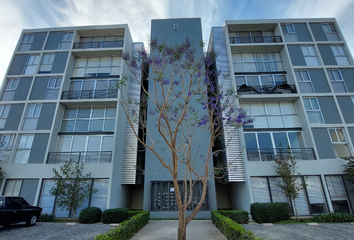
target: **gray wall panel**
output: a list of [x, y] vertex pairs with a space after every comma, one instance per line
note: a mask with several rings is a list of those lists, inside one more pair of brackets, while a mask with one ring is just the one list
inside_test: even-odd
[[33, 100], [44, 99], [47, 88], [48, 83], [49, 79], [49, 77], [36, 77], [34, 83], [32, 90], [30, 98], [30, 100]]
[[35, 134], [31, 150], [28, 161], [28, 163], [43, 163], [46, 156], [45, 155], [47, 145], [49, 137], [49, 134]]
[[311, 37], [308, 30], [307, 25], [304, 23], [300, 23], [298, 24], [293, 24], [293, 25], [295, 29], [296, 34], [299, 41], [312, 41]]
[[354, 69], [340, 69], [341, 73], [346, 85], [349, 92], [354, 92]]
[[331, 48], [330, 45], [318, 45], [319, 50], [323, 61], [325, 65], [337, 65], [337, 62], [335, 58]]
[[43, 32], [39, 33], [35, 33], [34, 39], [30, 49], [31, 51], [36, 50], [42, 50], [43, 46], [47, 33], [46, 32]]
[[29, 89], [31, 85], [32, 81], [32, 78], [20, 78], [20, 80], [17, 87], [16, 92], [15, 92], [13, 100], [26, 100], [28, 95]]
[[317, 149], [319, 156], [320, 159], [325, 159], [336, 158], [334, 151], [328, 132], [326, 128], [315, 128], [317, 129], [312, 129], [312, 131], [315, 141]]
[[51, 32], [48, 37], [48, 39], [46, 43], [45, 50], [51, 50], [58, 49], [58, 47], [62, 37], [62, 32]]
[[24, 106], [24, 104], [12, 104], [4, 127], [4, 130], [16, 130], [18, 129], [22, 114]]
[[28, 55], [24, 54], [20, 54], [22, 55], [15, 55], [15, 56], [12, 63], [8, 73], [8, 75], [19, 75], [23, 74], [23, 71], [27, 61], [28, 57]]
[[348, 127], [349, 134], [352, 141], [353, 144], [354, 142], [354, 128], [350, 128]]
[[55, 112], [56, 104], [54, 103], [46, 103], [42, 104], [41, 112], [38, 121], [37, 126], [37, 130], [47, 130], [51, 129], [52, 124], [53, 120], [54, 112]]
[[334, 99], [331, 97], [317, 97], [318, 100], [324, 120], [326, 124], [341, 123], [341, 119], [340, 118], [334, 102]]
[[354, 105], [352, 100], [351, 97], [337, 97], [338, 102], [342, 113], [346, 123], [354, 123]]
[[21, 190], [20, 195], [22, 197], [29, 203], [32, 205], [34, 205], [35, 197], [38, 185], [39, 179], [24, 179], [23, 181]]
[[58, 52], [55, 54], [55, 58], [52, 66], [51, 73], [63, 73], [65, 69], [66, 64], [68, 56], [68, 52]]
[[296, 66], [306, 66], [306, 63], [300, 46], [298, 45], [294, 45], [292, 46], [288, 46], [288, 48], [291, 60], [293, 65]]
[[327, 41], [327, 38], [323, 29], [320, 23], [310, 23], [310, 25], [311, 29], [316, 41]]
[[329, 88], [327, 80], [323, 71], [324, 70], [318, 69], [309, 69], [308, 71], [310, 75], [311, 81], [314, 87], [316, 93], [326, 93], [330, 92], [330, 88]]

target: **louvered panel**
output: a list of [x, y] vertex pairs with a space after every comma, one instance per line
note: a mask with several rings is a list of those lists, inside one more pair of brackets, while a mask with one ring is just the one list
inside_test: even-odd
[[251, 185], [253, 198], [253, 202], [256, 203], [256, 202], [265, 203], [271, 202], [269, 192], [267, 178], [265, 177], [251, 177]]

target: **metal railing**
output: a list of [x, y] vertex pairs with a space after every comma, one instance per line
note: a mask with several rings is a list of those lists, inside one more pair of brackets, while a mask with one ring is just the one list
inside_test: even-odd
[[64, 163], [71, 159], [76, 162], [83, 163], [110, 163], [111, 161], [112, 155], [112, 151], [83, 151], [81, 152], [50, 152], [48, 153], [47, 164], [55, 164]]
[[273, 43], [282, 42], [282, 40], [280, 36], [257, 36], [255, 37], [229, 37], [230, 42], [231, 44], [246, 43]]
[[289, 148], [291, 149], [285, 148], [266, 148], [262, 149], [246, 149], [248, 161], [274, 161], [276, 156], [283, 155], [291, 154], [291, 156], [297, 160], [316, 160], [313, 148]]
[[237, 87], [237, 90], [240, 95], [247, 94], [286, 94], [297, 93], [295, 86], [295, 85], [284, 84], [282, 85], [254, 85], [250, 86], [246, 85], [242, 85]]
[[107, 89], [105, 90], [91, 90], [71, 91], [63, 91], [62, 95], [62, 99], [102, 99], [113, 98], [117, 98], [118, 90], [119, 89]]
[[80, 49], [97, 48], [112, 48], [123, 47], [124, 41], [122, 40], [118, 41], [108, 41], [90, 42], [78, 42], [74, 43], [74, 49]]

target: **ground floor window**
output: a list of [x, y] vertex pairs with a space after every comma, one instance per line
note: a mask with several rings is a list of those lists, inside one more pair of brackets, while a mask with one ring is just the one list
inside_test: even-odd
[[[177, 211], [177, 203], [175, 195], [175, 190], [173, 182], [154, 181], [155, 182], [151, 182], [152, 186], [151, 197], [151, 211]], [[192, 199], [192, 203], [187, 208], [187, 210], [192, 210], [196, 207], [199, 202], [201, 198], [202, 193], [203, 185], [200, 181], [197, 181], [193, 188]], [[184, 194], [186, 193], [186, 189], [182, 180], [178, 185], [181, 196], [184, 198]], [[209, 209], [207, 194], [201, 208], [201, 211]], [[189, 189], [187, 186], [187, 195], [189, 198]]]
[[[50, 194], [50, 190], [54, 185], [54, 180], [49, 179], [43, 181], [39, 205], [42, 209], [42, 213], [53, 214], [57, 217], [72, 217], [73, 213], [71, 211], [63, 210], [57, 207], [56, 201], [56, 197]], [[92, 194], [89, 199], [86, 199], [82, 207], [78, 209], [77, 208], [76, 217], [78, 217], [82, 209], [90, 206], [93, 207], [99, 207], [102, 211], [106, 209], [108, 189], [108, 185], [109, 181], [108, 179], [92, 179], [92, 189], [97, 189], [98, 191]]]
[[343, 180], [342, 176], [325, 176], [326, 181], [329, 194], [330, 194], [331, 201], [333, 209], [334, 212], [349, 213], [351, 212], [350, 208], [347, 194], [345, 186]]

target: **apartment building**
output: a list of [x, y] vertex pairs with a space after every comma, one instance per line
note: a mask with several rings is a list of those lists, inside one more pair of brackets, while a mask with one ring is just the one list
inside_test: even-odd
[[[280, 179], [276, 176], [274, 158], [280, 152], [289, 148], [292, 154], [298, 161], [298, 169], [307, 185], [296, 201], [300, 215], [309, 215], [332, 211], [352, 212], [354, 200], [353, 189], [343, 174], [344, 161], [340, 158], [354, 153], [354, 62], [335, 19], [280, 19], [272, 20], [225, 21], [224, 27], [212, 27], [207, 54], [215, 51], [219, 54], [214, 67], [222, 72], [221, 77], [215, 79], [223, 89], [234, 89], [240, 96], [236, 104], [245, 108], [256, 122], [238, 130], [237, 137], [231, 139], [224, 155], [213, 160], [222, 162], [230, 167], [227, 176], [221, 181], [209, 178], [207, 198], [197, 217], [209, 217], [212, 209], [241, 209], [249, 211], [250, 203], [257, 202], [291, 201], [284, 196], [276, 183]], [[0, 181], [0, 194], [24, 196], [31, 204], [42, 207], [44, 213], [53, 213], [58, 217], [69, 217], [72, 213], [56, 208], [55, 197], [48, 193], [54, 184], [52, 168], [56, 168], [69, 159], [85, 163], [85, 171], [91, 172], [93, 188], [98, 189], [84, 205], [104, 209], [122, 207], [150, 210], [152, 217], [177, 217], [172, 180], [167, 171], [156, 168], [157, 160], [151, 152], [137, 152], [138, 145], [117, 98], [127, 92], [116, 89], [115, 82], [131, 73], [121, 57], [124, 52], [133, 53], [144, 48], [143, 43], [134, 43], [127, 24], [118, 25], [73, 27], [23, 30], [4, 79], [0, 96], [0, 152], [6, 177]], [[202, 40], [201, 19], [168, 19], [151, 21], [151, 39], [158, 38], [169, 44], [180, 43], [188, 36], [196, 46]], [[139, 100], [140, 96], [139, 85], [127, 85], [129, 95]], [[201, 186], [197, 185], [190, 211], [199, 200]], [[155, 124], [149, 117], [146, 123], [153, 128]], [[145, 170], [143, 175], [135, 166], [140, 166]], [[179, 180], [183, 180], [184, 176], [180, 175]]]

